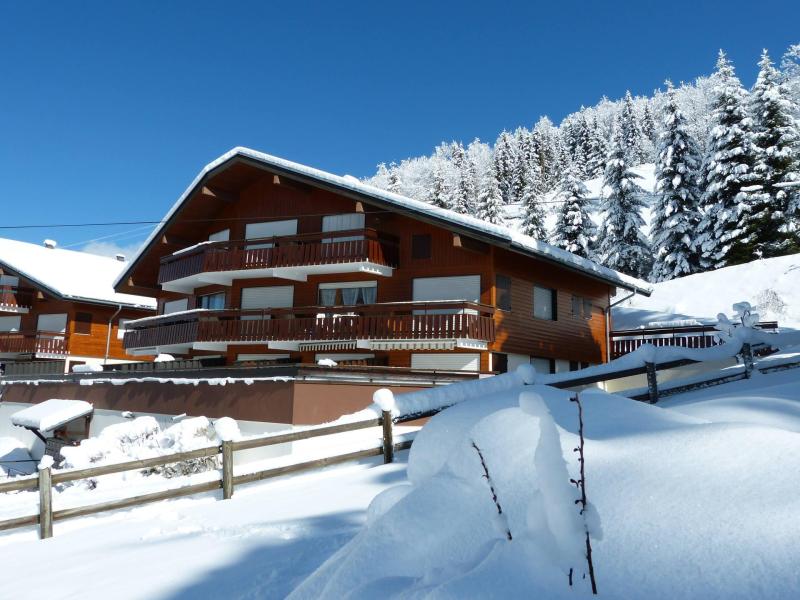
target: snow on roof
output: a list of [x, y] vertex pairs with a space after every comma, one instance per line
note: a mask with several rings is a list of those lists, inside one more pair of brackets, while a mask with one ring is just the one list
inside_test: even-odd
[[0, 238], [0, 262], [16, 273], [58, 296], [74, 300], [108, 304], [120, 304], [132, 307], [155, 309], [156, 305], [155, 299], [135, 295], [116, 293], [113, 287], [114, 281], [126, 265], [118, 260], [88, 253], [56, 248], [48, 248], [44, 246], [15, 240]]
[[92, 412], [93, 405], [85, 401], [57, 399], [50, 399], [12, 414], [10, 418], [13, 425], [40, 430], [44, 432], [52, 431], [75, 419], [85, 416]]
[[127, 275], [129, 271], [188, 198], [196, 187], [208, 174], [228, 161], [238, 156], [255, 160], [263, 164], [287, 171], [385, 202], [401, 208], [447, 221], [475, 232], [495, 238], [505, 243], [514, 250], [544, 258], [584, 272], [620, 287], [646, 295], [650, 295], [651, 287], [645, 282], [618, 272], [500, 225], [491, 224], [471, 216], [458, 213], [368, 185], [351, 176], [340, 176], [244, 147], [235, 147], [204, 167], [168, 212], [161, 225], [154, 230], [125, 270], [116, 278], [115, 285], [119, 284]]

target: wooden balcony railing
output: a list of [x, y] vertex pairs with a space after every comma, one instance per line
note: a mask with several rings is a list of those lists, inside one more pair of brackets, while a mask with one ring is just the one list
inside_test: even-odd
[[4, 285], [0, 287], [0, 313], [4, 308], [11, 309], [25, 308], [30, 309], [34, 300], [35, 292], [32, 288], [22, 288], [15, 286], [8, 286]]
[[487, 342], [494, 341], [493, 308], [473, 302], [435, 302], [425, 303], [402, 302], [363, 306], [309, 307], [264, 310], [201, 310], [144, 319], [129, 325], [123, 342], [126, 349], [188, 344], [195, 342], [261, 343], [272, 341], [298, 341], [397, 340], [421, 340], [466, 339]]
[[[611, 359], [615, 359], [634, 351], [644, 344], [651, 344], [658, 347], [673, 346], [692, 348], [706, 348], [718, 345], [720, 342], [717, 336], [719, 330], [713, 325], [690, 325], [688, 326], [666, 327], [654, 327], [626, 330], [616, 330], [610, 332], [611, 351]], [[770, 330], [778, 329], [778, 322], [761, 322], [755, 326], [761, 329]]]
[[55, 332], [2, 332], [0, 335], [0, 353], [21, 354], [34, 354], [67, 355], [67, 342], [64, 334]]
[[[181, 252], [162, 258], [158, 280], [159, 284], [176, 280], [202, 273], [285, 267], [291, 267], [358, 262], [364, 261], [394, 267], [398, 262], [398, 246], [396, 238], [376, 232], [372, 229], [351, 230], [266, 238], [203, 243]], [[267, 244], [271, 247], [255, 247]]]

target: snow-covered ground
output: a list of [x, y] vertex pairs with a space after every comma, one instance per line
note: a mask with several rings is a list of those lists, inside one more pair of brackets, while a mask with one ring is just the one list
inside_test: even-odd
[[613, 311], [613, 325], [615, 329], [635, 328], [653, 321], [669, 321], [679, 319], [696, 318], [704, 322], [715, 321], [720, 306], [730, 306], [737, 302], [748, 301], [760, 315], [761, 320], [777, 320], [781, 327], [800, 329], [800, 254], [759, 260], [745, 264], [729, 267], [654, 284], [651, 297], [636, 296], [625, 302]]
[[[563, 457], [561, 467], [576, 477], [577, 414], [567, 392], [541, 386], [523, 386], [523, 374], [491, 390], [474, 382], [462, 385], [464, 400], [434, 417], [418, 435], [407, 461], [385, 466], [377, 460], [237, 488], [234, 499], [222, 502], [216, 493], [57, 523], [53, 540], [37, 541], [32, 529], [0, 535], [0, 564], [13, 576], [0, 580], [0, 598], [284, 598], [351, 598], [404, 597], [457, 598], [576, 597], [590, 594], [581, 569], [562, 536], [570, 527], [557, 519], [578, 510], [571, 502], [554, 503], [549, 482], [560, 475], [551, 444], [540, 443], [547, 414], [520, 408], [520, 393], [538, 391], [554, 421]], [[800, 436], [800, 369], [792, 369], [669, 398], [655, 407], [598, 391], [584, 393], [587, 494], [599, 518], [589, 520], [600, 596], [615, 598], [794, 598], [800, 586], [798, 535]], [[481, 448], [504, 516], [499, 518], [473, 442]], [[568, 589], [566, 565], [576, 568], [576, 588]], [[459, 387], [446, 388], [449, 402]]]

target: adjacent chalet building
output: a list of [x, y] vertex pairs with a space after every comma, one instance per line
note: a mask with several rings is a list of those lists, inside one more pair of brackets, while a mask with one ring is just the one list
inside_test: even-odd
[[179, 357], [218, 356], [228, 364], [256, 361], [373, 365], [429, 370], [504, 371], [532, 361], [538, 370], [562, 371], [608, 360], [609, 305], [617, 290], [650, 294], [644, 283], [511, 230], [368, 186], [351, 176], [342, 177], [244, 148], [235, 148], [204, 168], [114, 283], [117, 293], [157, 297], [158, 315], [127, 323], [124, 348], [134, 355], [170, 354]]
[[156, 304], [153, 299], [114, 291], [113, 282], [125, 264], [120, 260], [56, 248], [54, 243], [49, 241], [43, 246], [7, 239], [0, 239], [0, 363], [5, 373], [48, 373], [69, 371], [71, 365], [86, 363], [109, 363], [132, 360], [122, 346], [124, 322], [153, 314]]

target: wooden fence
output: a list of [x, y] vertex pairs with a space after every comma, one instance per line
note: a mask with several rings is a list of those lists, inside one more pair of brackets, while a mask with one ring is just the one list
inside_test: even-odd
[[[325, 426], [237, 441], [226, 441], [219, 445], [157, 457], [73, 470], [53, 471], [49, 468], [40, 469], [37, 476], [18, 478], [0, 484], [0, 493], [29, 490], [39, 490], [39, 510], [37, 514], [0, 521], [0, 531], [39, 524], [40, 539], [53, 537], [53, 522], [114, 510], [221, 489], [223, 499], [231, 498], [236, 486], [267, 479], [370, 457], [383, 455], [385, 463], [393, 462], [395, 451], [409, 449], [411, 441], [394, 443], [392, 414], [384, 411], [381, 417], [352, 423]], [[54, 485], [116, 473], [152, 468], [173, 463], [221, 455], [221, 478], [213, 481], [194, 484], [86, 506], [54, 510], [52, 503], [52, 489]], [[381, 427], [382, 442], [380, 446], [268, 469], [236, 475], [233, 468], [233, 459], [236, 452], [365, 429]]]
[[[384, 463], [393, 462], [395, 451], [411, 448], [412, 440], [394, 444], [393, 424], [432, 416], [449, 407], [442, 406], [432, 410], [405, 415], [393, 419], [390, 412], [385, 411], [378, 418], [350, 423], [321, 426], [287, 433], [275, 434], [239, 441], [227, 441], [217, 446], [152, 458], [83, 469], [53, 472], [50, 468], [39, 470], [38, 476], [19, 478], [0, 484], [0, 493], [27, 490], [39, 490], [39, 514], [0, 521], [0, 531], [38, 524], [41, 538], [53, 537], [52, 522], [113, 510], [121, 509], [157, 501], [221, 489], [223, 499], [232, 498], [235, 486], [369, 457], [384, 455]], [[222, 455], [221, 479], [81, 507], [52, 510], [52, 486], [63, 483], [115, 473], [151, 468], [193, 459]], [[233, 459], [235, 452], [365, 429], [381, 426], [382, 442], [380, 446], [288, 465], [237, 475], [233, 471]], [[642, 366], [588, 376], [577, 373], [571, 378], [547, 384], [560, 389], [580, 387], [642, 374], [647, 376], [648, 392], [631, 398], [656, 403], [660, 396], [656, 372], [699, 362], [691, 358], [659, 363], [646, 363]], [[687, 391], [749, 377], [755, 368], [750, 345], [744, 344], [740, 353], [744, 368], [741, 373], [712, 377], [686, 385], [671, 387], [664, 395]], [[769, 366], [757, 370], [764, 372], [800, 367], [800, 361]]]

